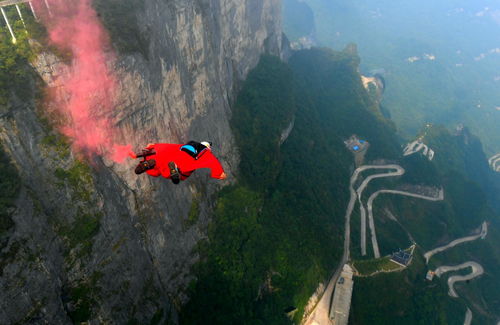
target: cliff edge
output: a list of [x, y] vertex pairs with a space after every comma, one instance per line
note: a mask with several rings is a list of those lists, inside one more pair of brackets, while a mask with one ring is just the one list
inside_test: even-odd
[[[32, 94], [30, 98], [11, 97], [6, 107], [0, 108], [0, 137], [2, 146], [17, 168], [22, 180], [20, 194], [10, 215], [14, 223], [2, 237], [0, 251], [0, 323], [5, 324], [33, 322], [64, 324], [86, 321], [94, 323], [110, 323], [177, 321], [176, 310], [186, 301], [185, 288], [192, 279], [190, 268], [197, 260], [196, 243], [204, 237], [216, 193], [222, 185], [208, 179], [208, 173], [200, 173], [179, 187], [158, 178], [138, 177], [132, 173], [134, 161], [120, 166], [98, 158], [88, 165], [79, 161], [69, 149], [68, 143], [47, 123], [41, 108], [46, 102], [34, 95], [41, 84], [48, 92], [56, 88], [58, 75], [64, 72], [64, 63], [53, 54], [44, 52], [32, 64], [40, 80], [27, 85]], [[262, 53], [281, 55], [281, 0], [206, 0], [179, 1], [147, 0], [135, 8], [133, 0], [119, 2], [126, 8], [131, 8], [124, 17], [132, 20], [135, 30], [141, 41], [136, 49], [120, 49], [115, 69], [120, 79], [120, 95], [114, 118], [124, 142], [130, 143], [137, 149], [149, 142], [182, 142], [192, 139], [213, 141], [215, 150], [229, 175], [229, 183], [238, 165], [238, 153], [229, 124], [232, 103], [240, 83], [257, 63]], [[120, 12], [114, 12], [100, 1], [94, 1], [106, 27], [120, 26]], [[110, 33], [113, 41], [119, 36], [119, 28]]]

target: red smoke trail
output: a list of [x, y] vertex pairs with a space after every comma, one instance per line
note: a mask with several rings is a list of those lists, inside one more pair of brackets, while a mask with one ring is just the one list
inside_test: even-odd
[[71, 52], [72, 56], [69, 76], [65, 76], [62, 84], [64, 99], [58, 101], [58, 108], [62, 114], [69, 117], [70, 123], [61, 128], [61, 132], [72, 139], [73, 149], [87, 155], [101, 155], [120, 163], [124, 161], [131, 149], [131, 145], [123, 146], [115, 144], [116, 133], [110, 116], [113, 110], [116, 96], [117, 80], [108, 64], [114, 62], [114, 57], [111, 53], [107, 34], [100, 22], [90, 0], [48, 0], [52, 15], [48, 14], [44, 4], [39, 0], [37, 7], [45, 12], [43, 23], [47, 28], [50, 40], [55, 45], [62, 50]]

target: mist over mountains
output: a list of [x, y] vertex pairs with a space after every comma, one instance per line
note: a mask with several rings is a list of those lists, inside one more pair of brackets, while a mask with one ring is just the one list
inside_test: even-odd
[[[50, 29], [39, 23], [27, 3], [3, 8], [18, 38], [14, 45], [9, 28], [0, 27], [0, 319], [0, 324], [228, 324], [268, 325], [310, 324], [330, 325], [339, 307], [350, 324], [496, 324], [500, 321], [500, 178], [487, 162], [498, 151], [499, 44], [498, 5], [492, 1], [416, 2], [325, 0], [131, 0], [57, 1], [63, 13], [71, 5], [84, 4], [90, 19], [51, 15], [44, 0], [34, 7], [64, 27], [90, 23], [102, 30], [106, 42], [93, 57], [113, 73], [113, 92], [101, 93], [106, 87], [62, 87], [66, 76], [84, 57], [75, 55], [82, 47], [68, 48], [72, 36], [61, 39], [62, 48], [49, 42]], [[228, 177], [223, 181], [212, 179], [204, 169], [176, 185], [167, 178], [136, 174], [137, 159], [113, 160], [99, 149], [82, 156], [73, 133], [63, 132], [77, 117], [54, 109], [58, 93], [91, 105], [85, 117], [104, 117], [108, 136], [139, 151], [149, 143], [185, 143], [190, 140], [209, 140]], [[73, 130], [84, 137], [104, 127], [92, 122]], [[94, 84], [100, 76], [86, 67], [82, 85]], [[79, 39], [91, 46], [99, 34], [81, 33]], [[101, 97], [114, 103], [99, 111]], [[352, 277], [343, 279], [344, 267]]]
[[[382, 105], [390, 112], [402, 135], [412, 137], [425, 123], [441, 123], [453, 128], [461, 122], [471, 128], [472, 132], [480, 137], [489, 157], [499, 151], [500, 133], [497, 128], [500, 123], [500, 80], [499, 76], [500, 58], [497, 47], [500, 43], [499, 4], [494, 1], [476, 1], [472, 3], [467, 1], [400, 1], [396, 3], [389, 1], [335, 1], [309, 0], [301, 2], [294, 0], [286, 0], [284, 12], [289, 18], [284, 20], [288, 35], [295, 41], [302, 36], [311, 35], [317, 45], [340, 49], [350, 42], [357, 43], [361, 59], [361, 71], [366, 74], [381, 69], [388, 84]], [[313, 21], [304, 24], [293, 16], [293, 8], [306, 7], [310, 8], [296, 11], [298, 17], [310, 17], [313, 12]], [[314, 26], [296, 33], [296, 30], [310, 25]]]
[[[427, 265], [418, 258], [408, 271], [355, 278], [350, 322], [354, 324], [468, 324], [465, 306], [438, 289], [444, 282], [433, 285], [423, 282], [426, 272], [443, 264], [458, 265], [468, 259], [490, 265], [484, 276], [470, 281], [475, 285], [459, 286], [467, 306], [473, 305], [473, 323], [497, 324], [499, 307], [497, 266], [499, 253], [498, 220], [500, 204], [500, 177], [486, 161], [500, 150], [500, 85], [499, 81], [500, 7], [496, 1], [480, 1], [472, 3], [467, 1], [362, 1], [284, 0], [284, 28], [293, 48], [302, 49], [316, 46], [342, 49], [352, 43], [356, 44], [361, 61], [360, 72], [366, 76], [382, 78], [384, 86], [380, 110], [383, 114], [394, 122], [398, 136], [410, 143], [420, 143], [422, 153], [407, 156], [400, 162], [407, 172], [402, 178], [403, 183], [442, 187], [445, 192], [444, 202], [405, 202], [405, 199], [384, 197], [379, 200], [377, 232], [381, 238], [379, 244], [387, 255], [395, 247], [406, 247], [415, 241], [420, 249], [427, 250], [467, 234], [486, 217], [491, 223], [490, 232], [486, 240], [450, 250]], [[376, 267], [359, 255], [362, 262], [353, 263], [369, 274], [382, 266], [382, 260]], [[352, 254], [357, 255], [359, 236], [354, 230]], [[425, 156], [431, 149], [434, 159], [425, 160]], [[479, 187], [483, 189], [479, 197], [473, 194]], [[383, 189], [391, 184], [384, 180]], [[466, 201], [466, 206], [459, 204], [460, 199]], [[479, 308], [478, 300], [485, 304]]]

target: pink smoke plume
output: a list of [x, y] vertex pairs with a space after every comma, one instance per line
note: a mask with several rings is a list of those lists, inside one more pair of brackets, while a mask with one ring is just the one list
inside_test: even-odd
[[[62, 50], [71, 52], [71, 63], [69, 76], [65, 76], [64, 81], [61, 86], [64, 99], [57, 100], [58, 108], [64, 116], [68, 116], [70, 121], [59, 130], [71, 139], [73, 150], [88, 155], [100, 155], [119, 163], [123, 162], [131, 150], [131, 145], [119, 145], [115, 143], [116, 131], [111, 117], [116, 98], [117, 80], [108, 64], [114, 62], [114, 56], [110, 50], [109, 38], [89, 0], [49, 0], [50, 12], [46, 11], [42, 21], [47, 28], [50, 42]], [[40, 0], [36, 7], [47, 10]]]

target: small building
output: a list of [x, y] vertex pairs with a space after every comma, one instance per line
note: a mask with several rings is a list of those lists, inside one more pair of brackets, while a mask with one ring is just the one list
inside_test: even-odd
[[353, 153], [355, 159], [355, 163], [357, 167], [363, 165], [364, 157], [370, 145], [368, 141], [364, 140], [360, 140], [354, 133], [350, 138], [345, 140], [344, 143], [345, 144], [347, 149]]
[[352, 135], [349, 139], [345, 140], [344, 142], [348, 149], [349, 149], [356, 152], [360, 152], [365, 150], [368, 148], [369, 144], [366, 140], [360, 140], [356, 135]]
[[431, 270], [429, 270], [426, 275], [426, 279], [430, 281], [432, 281], [435, 274], [436, 273]]
[[391, 261], [392, 261], [404, 267], [406, 267], [410, 262], [412, 258], [412, 254], [402, 250], [399, 250], [399, 251], [392, 254]]

